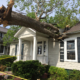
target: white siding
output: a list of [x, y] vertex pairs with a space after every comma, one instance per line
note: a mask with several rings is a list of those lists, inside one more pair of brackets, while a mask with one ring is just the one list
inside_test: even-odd
[[[50, 65], [63, 68], [68, 69], [73, 69], [80, 70], [80, 63], [76, 62], [70, 62], [64, 61], [66, 62], [60, 62], [60, 51], [59, 44], [60, 46], [59, 42], [54, 42], [53, 39], [49, 39], [49, 65]], [[80, 34], [77, 34], [70, 36], [70, 38], [73, 37], [71, 38], [76, 37], [80, 37]]]
[[[24, 43], [24, 47], [23, 54], [24, 54], [23, 58], [24, 62], [26, 60], [31, 60], [32, 58], [32, 56], [30, 54], [30, 41], [25, 41], [27, 42], [22, 42], [23, 45]], [[14, 43], [10, 45], [10, 55], [15, 56], [15, 45], [18, 43]], [[17, 47], [17, 54], [18, 54], [18, 45]], [[19, 55], [19, 56], [20, 56], [21, 55]], [[18, 55], [17, 55], [17, 56], [18, 56]]]

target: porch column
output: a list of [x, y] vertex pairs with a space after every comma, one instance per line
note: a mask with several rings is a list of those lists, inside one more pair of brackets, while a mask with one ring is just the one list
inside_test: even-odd
[[35, 35], [33, 38], [33, 60], [36, 60], [37, 58], [37, 37]]
[[21, 38], [19, 38], [19, 46], [17, 58], [18, 62], [21, 58], [21, 54], [22, 42]]

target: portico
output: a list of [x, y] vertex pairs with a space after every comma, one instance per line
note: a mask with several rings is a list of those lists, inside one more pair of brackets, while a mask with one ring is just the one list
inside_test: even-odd
[[[33, 60], [38, 60], [44, 64], [47, 63], [48, 65], [48, 37], [47, 39], [48, 36], [44, 34], [37, 32], [34, 30], [30, 28], [27, 28], [27, 29], [24, 27], [23, 27], [13, 36], [18, 38], [18, 49], [17, 56], [18, 54], [17, 59], [17, 61], [21, 60], [22, 52], [23, 50], [23, 55], [24, 57], [23, 58], [28, 55], [29, 57], [26, 59], [30, 60], [28, 59]], [[30, 45], [29, 43], [29, 49], [28, 47], [29, 51], [26, 56], [26, 52], [24, 50], [24, 48], [26, 49], [28, 48], [25, 48], [25, 45], [23, 49], [23, 46], [22, 45], [25, 40], [25, 42], [29, 41]], [[25, 30], [24, 31], [24, 32], [21, 31]]]

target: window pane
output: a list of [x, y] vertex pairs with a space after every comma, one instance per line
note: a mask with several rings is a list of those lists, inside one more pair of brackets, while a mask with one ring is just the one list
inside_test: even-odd
[[0, 38], [2, 35], [2, 33], [0, 33]]
[[40, 46], [42, 45], [38, 46], [38, 54], [42, 54], [42, 46]]
[[3, 47], [4, 49], [3, 45], [0, 45], [0, 53], [3, 53]]
[[42, 44], [42, 41], [41, 41], [39, 42], [38, 43], [38, 44]]
[[67, 49], [75, 49], [75, 44], [74, 40], [72, 41], [67, 41]]
[[60, 49], [60, 51], [64, 52], [64, 49]]
[[67, 59], [70, 60], [75, 60], [75, 51], [67, 51]]
[[64, 47], [64, 42], [62, 40], [60, 43], [60, 47]]
[[44, 52], [46, 52], [46, 41], [44, 41]]

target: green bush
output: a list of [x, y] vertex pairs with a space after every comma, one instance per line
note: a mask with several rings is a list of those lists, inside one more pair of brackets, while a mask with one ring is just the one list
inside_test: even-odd
[[80, 71], [76, 70], [69, 70], [69, 79], [72, 80], [80, 80]]
[[3, 55], [4, 56], [0, 56], [0, 65], [4, 65], [8, 67], [12, 67], [11, 66], [16, 59], [16, 57], [15, 56]]
[[65, 69], [52, 66], [49, 68], [50, 77], [49, 80], [68, 80], [68, 76], [66, 70]]
[[42, 65], [41, 64], [39, 61], [35, 60], [34, 61], [30, 60], [31, 61], [20, 61], [13, 63], [12, 67], [12, 71], [14, 75], [22, 77], [28, 79], [33, 80], [37, 80], [35, 79], [39, 78], [44, 74], [45, 70], [44, 66]]
[[45, 73], [48, 73], [49, 71], [50, 65], [44, 65], [45, 69]]

